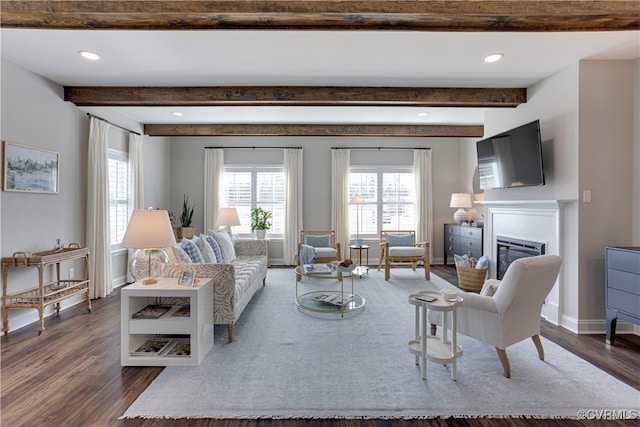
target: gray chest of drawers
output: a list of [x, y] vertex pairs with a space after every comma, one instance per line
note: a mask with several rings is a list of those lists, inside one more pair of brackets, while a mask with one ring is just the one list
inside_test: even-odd
[[618, 318], [640, 325], [640, 247], [607, 247], [605, 256], [606, 282], [606, 343], [612, 344], [615, 338], [616, 322]]
[[483, 228], [479, 227], [472, 227], [455, 224], [444, 224], [444, 263], [446, 266], [448, 257], [453, 257], [454, 254], [462, 255], [467, 254], [469, 257], [478, 258], [483, 255]]

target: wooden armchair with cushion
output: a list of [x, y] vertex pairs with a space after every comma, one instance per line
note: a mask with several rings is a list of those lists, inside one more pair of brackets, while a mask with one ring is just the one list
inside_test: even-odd
[[[297, 252], [297, 266], [311, 262], [316, 263], [327, 263], [341, 259], [341, 246], [339, 242], [336, 242], [335, 230], [300, 230], [300, 237]], [[300, 280], [299, 275], [296, 280]]]
[[411, 263], [414, 271], [416, 270], [418, 262], [424, 263], [426, 281], [430, 279], [430, 247], [429, 242], [415, 242], [415, 231], [409, 230], [386, 230], [381, 232], [380, 239], [381, 254], [378, 269], [379, 271], [384, 258], [385, 264], [385, 280], [389, 280], [391, 263]]

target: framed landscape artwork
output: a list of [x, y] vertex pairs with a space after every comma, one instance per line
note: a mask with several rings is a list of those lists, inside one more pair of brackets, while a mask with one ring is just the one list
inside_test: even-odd
[[4, 191], [9, 191], [39, 193], [58, 193], [59, 153], [35, 147], [4, 141], [4, 162], [3, 187]]

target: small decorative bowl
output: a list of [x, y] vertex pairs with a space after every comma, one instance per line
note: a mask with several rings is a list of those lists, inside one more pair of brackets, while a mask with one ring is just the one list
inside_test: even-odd
[[447, 301], [456, 301], [458, 297], [458, 293], [454, 290], [447, 289], [443, 289], [439, 292], [443, 295], [443, 298]]
[[348, 273], [354, 271], [357, 267], [358, 266], [354, 263], [346, 267], [338, 265], [338, 270], [342, 272]]

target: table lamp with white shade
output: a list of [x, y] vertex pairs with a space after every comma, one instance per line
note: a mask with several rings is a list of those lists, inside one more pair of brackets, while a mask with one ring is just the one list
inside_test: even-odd
[[367, 203], [361, 195], [354, 195], [347, 204], [352, 205], [356, 205], [357, 210], [356, 215], [357, 222], [356, 233], [355, 246], [359, 248], [363, 246], [363, 239], [359, 238], [360, 219], [361, 213], [361, 206]]
[[233, 227], [241, 225], [241, 224], [237, 210], [235, 207], [226, 207], [224, 208], [220, 208], [218, 216], [216, 222], [216, 226], [220, 227], [224, 227], [229, 226], [231, 229], [233, 235]]
[[137, 249], [130, 261], [130, 270], [135, 278], [137, 270], [136, 267], [139, 262], [147, 261], [147, 278], [141, 283], [148, 285], [157, 283], [157, 277], [160, 277], [162, 272], [168, 263], [168, 257], [163, 248], [172, 246], [176, 244], [175, 238], [167, 210], [156, 210], [151, 208], [147, 210], [134, 210], [128, 224], [121, 246], [126, 248]]
[[454, 193], [451, 195], [450, 206], [452, 208], [458, 208], [453, 217], [457, 224], [461, 224], [469, 219], [469, 214], [463, 209], [472, 207], [471, 198], [470, 194], [466, 193]]

